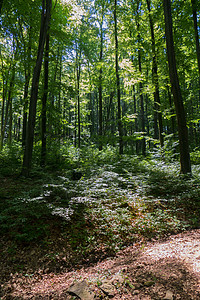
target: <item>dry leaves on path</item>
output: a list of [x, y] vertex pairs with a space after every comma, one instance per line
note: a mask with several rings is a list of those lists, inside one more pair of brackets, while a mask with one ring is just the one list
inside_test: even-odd
[[113, 300], [122, 299], [144, 300], [157, 299], [182, 299], [180, 300], [200, 299], [200, 230], [193, 230], [169, 237], [166, 241], [158, 241], [135, 244], [118, 253], [116, 257], [112, 259], [107, 259], [94, 265], [61, 274], [50, 273], [50, 274], [35, 275], [30, 278], [21, 276], [13, 278], [2, 286], [3, 294], [2, 299], [71, 299], [73, 298], [66, 292], [72, 284], [76, 282], [87, 281], [89, 289], [95, 294], [95, 299], [108, 299], [108, 297], [101, 288], [105, 282], [114, 286], [113, 293], [111, 296]]

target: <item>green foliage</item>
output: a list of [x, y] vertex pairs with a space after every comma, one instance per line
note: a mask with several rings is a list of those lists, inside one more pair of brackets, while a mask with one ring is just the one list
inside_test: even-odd
[[21, 169], [21, 156], [22, 154], [21, 145], [17, 143], [13, 143], [11, 147], [5, 146], [3, 148], [1, 152], [0, 150], [0, 175], [7, 176], [16, 174], [20, 174], [19, 173]]
[[[144, 236], [148, 238], [157, 238], [184, 230], [189, 226], [196, 227], [199, 221], [200, 195], [199, 189], [200, 183], [198, 166], [194, 171], [194, 176], [187, 180], [178, 174], [178, 163], [168, 164], [158, 159], [143, 159], [139, 157], [126, 155], [119, 156], [115, 148], [108, 147], [101, 151], [92, 146], [79, 150], [70, 145], [65, 144], [61, 146], [62, 152], [61, 158], [65, 167], [57, 169], [62, 171], [55, 179], [47, 173], [41, 178], [37, 178], [36, 184], [30, 181], [33, 185], [20, 197], [3, 197], [1, 202], [0, 225], [1, 232], [6, 236], [24, 245], [28, 245], [33, 242], [51, 241], [52, 230], [56, 227], [57, 235], [61, 237], [62, 241], [65, 241], [73, 252], [84, 257], [93, 256], [98, 257], [98, 253], [112, 254]], [[72, 180], [71, 175], [72, 167], [82, 171], [83, 175], [80, 180]], [[24, 186], [29, 182], [24, 178]], [[38, 176], [43, 173], [34, 173]]]
[[48, 225], [45, 221], [49, 220], [50, 210], [40, 199], [28, 199], [30, 200], [22, 199], [16, 199], [12, 200], [6, 200], [6, 206], [2, 211], [0, 217], [0, 228], [2, 233], [8, 237], [6, 238], [11, 238], [18, 242], [28, 244], [31, 242], [40, 240], [46, 236], [48, 232]]
[[196, 164], [194, 165], [199, 164], [200, 164], [200, 150], [196, 149], [194, 149], [194, 151], [190, 153], [191, 163]]

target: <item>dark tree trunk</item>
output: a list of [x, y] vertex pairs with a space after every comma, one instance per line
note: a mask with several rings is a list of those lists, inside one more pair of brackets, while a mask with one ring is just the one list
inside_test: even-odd
[[[154, 123], [155, 133], [155, 137], [156, 139], [158, 135], [157, 130], [158, 127], [159, 129], [159, 138], [161, 147], [163, 147], [164, 143], [163, 134], [163, 128], [162, 117], [161, 106], [159, 88], [158, 73], [157, 56], [155, 44], [154, 24], [153, 19], [151, 13], [151, 4], [150, 0], [146, 0], [149, 13], [149, 20], [151, 33], [152, 53], [153, 57], [152, 68], [152, 76], [154, 88], [154, 102], [155, 116]], [[157, 119], [158, 121], [159, 126], [157, 126]]]
[[[1, 138], [0, 145], [0, 150], [2, 150], [3, 146], [5, 133], [7, 124], [11, 113], [12, 113], [12, 94], [14, 85], [15, 73], [15, 66], [13, 66], [12, 72], [10, 80], [9, 88], [8, 93], [8, 97], [6, 107], [5, 116], [5, 120], [4, 117], [4, 113], [5, 99], [6, 95], [4, 94], [3, 98], [4, 98], [2, 110], [3, 117], [2, 118]], [[9, 135], [10, 139], [10, 143], [11, 141], [11, 135]], [[8, 124], [11, 125], [13, 124]], [[10, 126], [9, 129], [11, 128]]]
[[25, 177], [29, 176], [30, 170], [31, 170], [31, 166], [33, 147], [34, 134], [36, 115], [37, 100], [38, 94], [39, 81], [42, 63], [44, 48], [50, 21], [51, 8], [52, 4], [52, 0], [43, 0], [43, 6], [41, 18], [40, 36], [39, 39], [38, 51], [36, 63], [33, 75], [31, 92], [29, 110], [29, 115], [27, 131], [26, 142], [24, 153], [23, 162], [22, 175], [27, 176]]
[[200, 50], [199, 37], [198, 30], [197, 13], [197, 1], [195, 0], [191, 0], [192, 6], [193, 18], [194, 26], [195, 36], [196, 46], [197, 60], [198, 64], [199, 78], [199, 102], [200, 100]]
[[165, 17], [165, 31], [166, 35], [167, 53], [169, 69], [169, 73], [173, 96], [176, 112], [178, 128], [179, 139], [180, 155], [181, 173], [186, 174], [191, 172], [190, 156], [189, 151], [188, 132], [184, 107], [183, 102], [178, 76], [176, 65], [175, 52], [174, 47], [172, 25], [171, 3], [170, 0], [163, 0], [164, 13]]
[[42, 101], [42, 115], [41, 113], [42, 121], [42, 125], [41, 137], [42, 141], [41, 156], [41, 166], [45, 166], [46, 160], [46, 132], [47, 134], [46, 127], [46, 122], [47, 118], [46, 113], [47, 100], [48, 94], [48, 88], [49, 70], [49, 33], [47, 34], [46, 43], [45, 53], [44, 70], [44, 89]]
[[3, 4], [3, 0], [0, 0], [0, 13], [1, 15], [1, 11]]
[[114, 11], [114, 22], [115, 28], [114, 32], [115, 38], [115, 59], [116, 77], [117, 93], [118, 111], [117, 115], [118, 123], [119, 141], [119, 154], [123, 154], [123, 130], [121, 116], [121, 103], [120, 84], [119, 70], [118, 59], [118, 41], [117, 22], [117, 0], [115, 0]]
[[12, 104], [13, 100], [11, 96], [9, 108], [9, 124], [8, 139], [8, 143], [9, 147], [11, 147], [12, 141], [12, 135], [13, 119], [13, 102]]
[[107, 114], [105, 122], [104, 134], [106, 134], [106, 130], [107, 131], [109, 127], [109, 123], [111, 114], [111, 111], [113, 100], [115, 93], [114, 91], [111, 91], [109, 97], [109, 102], [107, 108]]

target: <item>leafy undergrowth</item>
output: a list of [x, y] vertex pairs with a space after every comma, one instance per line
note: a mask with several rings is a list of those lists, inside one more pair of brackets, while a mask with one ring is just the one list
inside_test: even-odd
[[178, 167], [177, 163], [167, 164], [159, 161], [139, 159], [135, 157], [126, 156], [110, 161], [107, 157], [93, 157], [93, 159], [83, 159], [78, 170], [83, 176], [78, 180], [72, 180], [72, 170], [63, 170], [62, 175], [47, 178], [35, 176], [31, 181], [21, 178], [7, 178], [2, 176], [1, 185], [1, 198], [0, 229], [2, 233], [2, 250], [1, 255], [4, 260], [2, 270], [7, 269], [2, 275], [1, 280], [5, 281], [11, 270], [7, 267], [12, 265], [12, 272], [20, 271], [29, 274], [39, 267], [47, 271], [52, 269], [58, 271], [85, 263], [88, 264], [113, 255], [119, 250], [142, 239], [155, 239], [185, 230], [190, 227], [196, 228], [199, 224], [200, 193], [199, 186], [200, 182], [198, 165], [193, 170], [193, 176], [187, 179], [178, 174]]

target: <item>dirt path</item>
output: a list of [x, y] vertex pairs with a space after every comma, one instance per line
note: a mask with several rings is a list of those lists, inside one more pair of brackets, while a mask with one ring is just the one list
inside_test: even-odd
[[102, 284], [106, 283], [112, 285], [113, 290], [110, 296], [113, 300], [122, 299], [148, 300], [153, 299], [179, 299], [183, 300], [196, 299], [200, 299], [200, 230], [193, 230], [169, 237], [166, 241], [142, 242], [128, 248], [122, 251], [113, 259], [108, 259], [89, 267], [60, 274], [51, 273], [47, 274], [40, 273], [40, 270], [31, 276], [27, 276], [13, 275], [10, 281], [2, 286], [3, 294], [2, 300], [5, 299], [75, 299], [66, 293], [67, 289], [75, 282], [87, 281], [89, 289], [95, 293], [95, 299], [106, 299], [110, 298], [101, 290]]

